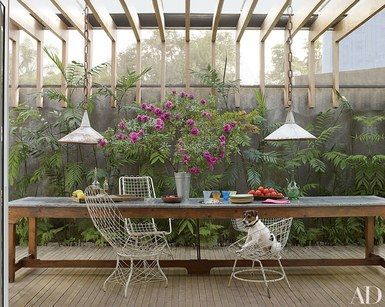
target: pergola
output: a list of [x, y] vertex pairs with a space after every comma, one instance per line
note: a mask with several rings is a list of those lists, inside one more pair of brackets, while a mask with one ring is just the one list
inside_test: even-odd
[[[108, 9], [108, 5], [102, 5], [100, 1], [85, 0], [92, 13], [89, 17], [90, 22], [93, 28], [102, 28], [111, 41], [111, 89], [115, 91], [117, 80], [117, 47], [117, 28], [131, 28], [135, 36], [137, 57], [136, 70], [141, 72], [141, 29], [157, 27], [161, 42], [161, 75], [160, 80], [161, 98], [165, 98], [166, 80], [166, 46], [167, 42], [165, 32], [169, 28], [185, 29], [185, 70], [186, 90], [190, 89], [191, 82], [189, 74], [190, 70], [190, 30], [194, 28], [211, 28], [211, 66], [215, 68], [216, 44], [217, 32], [219, 28], [234, 29], [236, 33], [236, 62], [235, 66], [236, 78], [240, 79], [240, 45], [242, 41], [242, 37], [246, 29], [260, 29], [260, 39], [254, 43], [259, 46], [260, 65], [259, 84], [261, 91], [265, 92], [265, 42], [274, 28], [284, 29], [287, 37], [287, 18], [286, 9], [291, 1], [283, 0], [274, 2], [268, 10], [268, 14], [254, 14], [254, 10], [259, 4], [259, 0], [244, 0], [241, 11], [228, 14], [221, 14], [225, 0], [216, 0], [216, 11], [205, 13], [191, 13], [191, 0], [185, 0], [184, 7], [185, 11], [178, 13], [165, 13], [162, 0], [152, 0], [153, 13], [137, 13], [135, 9], [136, 1], [130, 0], [118, 0], [125, 14], [111, 14]], [[293, 13], [293, 36], [301, 29], [309, 29], [308, 46], [309, 50], [308, 67], [309, 84], [308, 89], [308, 107], [315, 107], [315, 43], [326, 30], [333, 30], [332, 49], [333, 73], [333, 106], [337, 108], [338, 102], [334, 90], [339, 90], [339, 43], [348, 35], [385, 7], [385, 0], [313, 0], [301, 1], [292, 0], [298, 2]], [[14, 52], [12, 53], [11, 106], [17, 106], [19, 93], [18, 68], [18, 52], [20, 37], [20, 30], [24, 31], [37, 41], [37, 66], [36, 87], [37, 91], [42, 91], [43, 85], [43, 54], [44, 30], [49, 30], [61, 40], [62, 46], [62, 63], [67, 64], [68, 45], [68, 29], [75, 29], [83, 36], [83, 17], [80, 7], [76, 10], [68, 1], [60, 0], [50, 0], [60, 13], [55, 14], [40, 10], [35, 0], [12, 0], [10, 7], [10, 37]], [[24, 7], [28, 12], [22, 14], [13, 9], [16, 1]], [[141, 101], [141, 84], [139, 80], [136, 89], [136, 101]], [[61, 90], [66, 94], [67, 88], [64, 78], [61, 79]], [[285, 80], [284, 106], [287, 106], [287, 80]], [[235, 99], [236, 108], [240, 106], [240, 95], [236, 92]], [[36, 102], [36, 107], [43, 107], [43, 100], [40, 96]], [[110, 107], [116, 107], [116, 102], [112, 99]], [[90, 44], [92, 51], [92, 31], [91, 29]], [[288, 69], [286, 55], [285, 76]], [[91, 64], [92, 55], [91, 50], [89, 58]]]

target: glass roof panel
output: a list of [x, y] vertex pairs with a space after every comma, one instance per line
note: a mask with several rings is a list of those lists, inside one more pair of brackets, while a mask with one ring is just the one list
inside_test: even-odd
[[[162, 0], [163, 4], [164, 12], [167, 13], [184, 13], [185, 11], [185, 1], [177, 0]], [[190, 2], [194, 2], [194, 0], [193, 1]], [[191, 7], [191, 4], [190, 5]]]
[[259, 0], [254, 10], [254, 14], [267, 14], [271, 8], [284, 2], [284, 0]]
[[233, 0], [229, 1], [224, 1], [223, 10], [222, 8], [222, 13], [227, 14], [238, 14], [240, 13], [245, 2], [245, 0]]
[[[93, 0], [94, 3], [99, 7], [103, 7], [108, 10], [108, 11], [110, 14], [119, 13], [124, 13], [124, 11], [118, 0], [107, 0], [109, 1], [103, 0]], [[81, 3], [84, 1], [75, 0]], [[145, 2], [147, 1], [142, 1]]]
[[[197, 0], [191, 0], [190, 5], [191, 14], [192, 13], [214, 13], [216, 10], [217, 5], [217, 1]], [[179, 1], [183, 3], [185, 1]]]

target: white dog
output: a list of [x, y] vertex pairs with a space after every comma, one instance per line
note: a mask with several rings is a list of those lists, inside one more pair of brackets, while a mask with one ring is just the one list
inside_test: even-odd
[[253, 210], [249, 210], [244, 212], [244, 218], [242, 221], [248, 229], [248, 233], [246, 241], [242, 247], [241, 251], [243, 251], [249, 247], [257, 244], [260, 248], [266, 252], [277, 253], [282, 250], [281, 243], [277, 241], [277, 240], [274, 234], [270, 232], [269, 228], [259, 219], [257, 211]]

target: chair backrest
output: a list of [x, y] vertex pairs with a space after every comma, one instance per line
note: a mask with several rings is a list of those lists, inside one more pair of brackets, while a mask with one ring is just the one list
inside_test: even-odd
[[153, 181], [151, 177], [147, 176], [123, 176], [119, 178], [119, 195], [132, 195], [137, 197], [150, 198], [156, 198]]
[[275, 222], [269, 224], [265, 224], [269, 229], [271, 233], [273, 233], [277, 241], [281, 244], [281, 248], [285, 247], [287, 243], [289, 236], [293, 218], [274, 218]]
[[124, 219], [115, 203], [105, 191], [99, 188], [92, 186], [90, 186], [85, 189], [85, 200], [88, 211], [94, 224], [97, 229], [103, 236], [110, 245], [116, 248], [124, 246], [127, 239], [127, 230], [125, 226]]
[[[231, 220], [233, 228], [237, 231], [247, 232], [248, 230], [249, 229], [245, 227], [242, 217], [237, 219], [233, 219]], [[260, 220], [268, 227], [272, 224], [273, 224], [281, 220], [281, 218], [265, 218]]]

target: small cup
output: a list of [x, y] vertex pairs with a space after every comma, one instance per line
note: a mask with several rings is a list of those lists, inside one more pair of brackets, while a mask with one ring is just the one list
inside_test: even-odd
[[237, 194], [237, 191], [229, 191], [231, 197], [232, 196], [233, 196]]
[[222, 191], [222, 195], [223, 199], [224, 202], [228, 202], [229, 200], [230, 195], [230, 191]]
[[213, 191], [212, 194], [214, 201], [214, 202], [218, 202], [220, 201], [220, 197], [221, 195], [220, 191]]
[[211, 194], [212, 194], [212, 191], [203, 191], [204, 201], [204, 203], [209, 203]]

